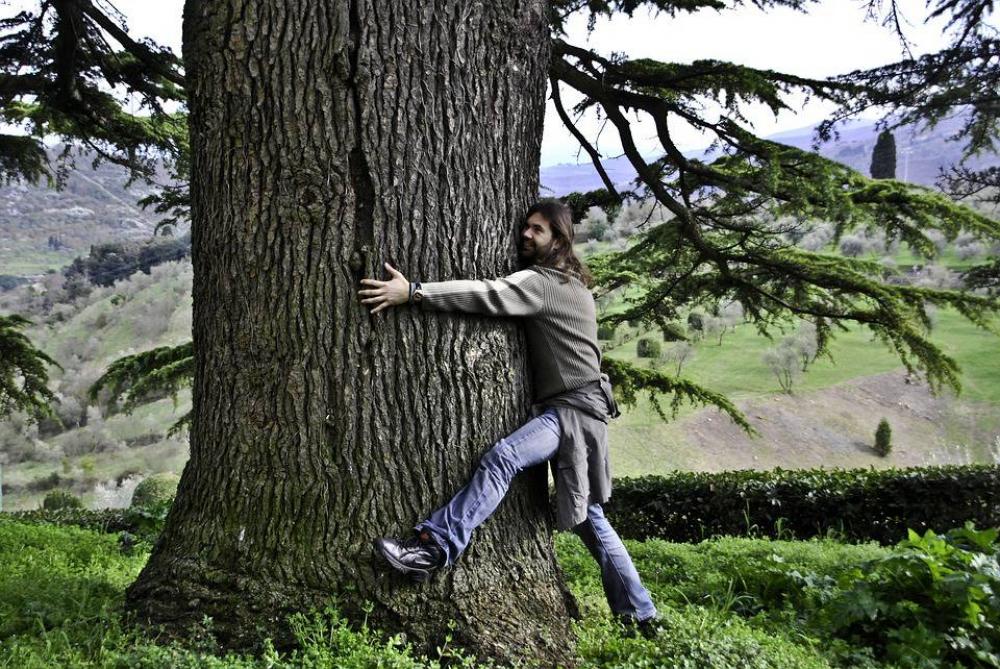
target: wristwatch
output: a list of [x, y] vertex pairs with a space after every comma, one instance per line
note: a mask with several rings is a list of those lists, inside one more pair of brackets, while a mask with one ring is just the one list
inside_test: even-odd
[[410, 298], [412, 303], [418, 303], [422, 300], [423, 296], [421, 289], [421, 282], [412, 282], [411, 285]]

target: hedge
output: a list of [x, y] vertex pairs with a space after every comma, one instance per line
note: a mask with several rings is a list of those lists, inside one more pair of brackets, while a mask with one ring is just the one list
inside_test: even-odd
[[25, 523], [34, 524], [52, 524], [74, 526], [101, 532], [135, 531], [134, 522], [128, 515], [126, 509], [113, 509], [93, 510], [82, 508], [64, 508], [55, 510], [38, 509], [21, 511], [3, 512], [3, 516]]
[[891, 545], [906, 537], [908, 528], [922, 533], [929, 528], [940, 534], [971, 519], [978, 527], [1000, 527], [1000, 465], [946, 465], [942, 466], [880, 469], [737, 470], [716, 473], [678, 472], [672, 475], [614, 479], [611, 499], [603, 506], [611, 523], [621, 536], [633, 539], [659, 538], [679, 542], [695, 542], [718, 535], [788, 537], [799, 539], [824, 535], [832, 528], [848, 541], [874, 541]]

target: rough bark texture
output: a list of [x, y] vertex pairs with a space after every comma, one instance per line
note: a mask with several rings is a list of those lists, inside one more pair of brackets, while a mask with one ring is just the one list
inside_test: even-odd
[[388, 260], [414, 281], [495, 277], [515, 270], [517, 220], [536, 194], [549, 43], [543, 0], [495, 3], [301, 0], [187, 1], [184, 20], [184, 50], [191, 111], [195, 374], [190, 458], [164, 531], [146, 567], [127, 593], [128, 607], [147, 620], [179, 631], [209, 615], [219, 638], [231, 647], [251, 648], [269, 633], [287, 639], [283, 617], [336, 597], [343, 612], [357, 617], [364, 601], [375, 604], [368, 621], [430, 649], [456, 620], [455, 641], [482, 655], [567, 661], [571, 602], [554, 561], [543, 466], [523, 475], [456, 565], [421, 587], [383, 570], [372, 554], [373, 537], [404, 534], [465, 484], [485, 450], [524, 421], [529, 400], [522, 333], [515, 321], [394, 309], [372, 316], [357, 298], [360, 277], [386, 276], [381, 263]]

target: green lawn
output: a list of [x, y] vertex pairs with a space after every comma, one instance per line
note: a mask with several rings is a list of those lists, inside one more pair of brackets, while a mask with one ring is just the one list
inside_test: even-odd
[[[1000, 588], [995, 569], [969, 567], [973, 554], [930, 536], [911, 545], [847, 544], [830, 537], [796, 541], [723, 536], [693, 544], [654, 540], [624, 542], [659, 612], [662, 630], [652, 639], [628, 636], [612, 622], [598, 567], [577, 535], [568, 532], [555, 534], [556, 555], [568, 585], [581, 608], [582, 618], [572, 624], [581, 669], [660, 667], [733, 669], [900, 669], [911, 666], [948, 669], [979, 651], [989, 653], [996, 645], [996, 610], [984, 610], [985, 626], [964, 628], [964, 644], [949, 648], [944, 635], [965, 618], [965, 603], [988, 596], [976, 588]], [[447, 664], [439, 654], [423, 656], [366, 624], [348, 624], [333, 605], [292, 619], [298, 648], [278, 652], [266, 641], [262, 655], [227, 653], [216, 645], [209, 631], [198, 638], [156, 643], [121, 618], [124, 592], [148, 559], [148, 544], [123, 555], [116, 535], [53, 525], [30, 525], [0, 516], [0, 669], [139, 667], [149, 668], [286, 669], [306, 667], [439, 669], [443, 666], [483, 666], [454, 655]], [[930, 567], [946, 576], [924, 580], [901, 570], [909, 564], [921, 574]], [[892, 644], [893, 639], [910, 633], [915, 623], [921, 626], [909, 644]], [[849, 627], [842, 623], [846, 615], [857, 621]], [[863, 612], [878, 607], [871, 620]], [[452, 570], [466, 569], [461, 559]]]

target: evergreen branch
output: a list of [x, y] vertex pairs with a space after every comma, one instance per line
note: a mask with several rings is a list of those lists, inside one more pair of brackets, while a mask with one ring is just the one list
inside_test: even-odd
[[80, 5], [83, 13], [114, 38], [127, 52], [133, 56], [150, 72], [154, 73], [175, 84], [182, 90], [185, 85], [184, 78], [174, 67], [179, 65], [179, 60], [167, 49], [155, 51], [148, 45], [137, 42], [130, 37], [118, 24], [97, 8], [93, 4], [90, 0], [76, 0]]
[[604, 184], [606, 189], [619, 203], [622, 199], [601, 163], [600, 155], [571, 120], [563, 107], [559, 90], [559, 81], [550, 77], [551, 97], [562, 122], [587, 152]]
[[[572, 15], [584, 10], [588, 11], [588, 32], [592, 32], [599, 16], [611, 17], [616, 14], [624, 14], [631, 17], [637, 9], [644, 8], [658, 15], [662, 13], [674, 18], [680, 12], [693, 13], [706, 9], [721, 11], [727, 9], [734, 9], [745, 4], [743, 0], [698, 0], [551, 0], [549, 4], [549, 24], [555, 34], [564, 34], [565, 21]], [[773, 7], [785, 7], [800, 11], [805, 11], [805, 5], [813, 0], [749, 0], [749, 4], [761, 9]]]
[[745, 415], [725, 396], [703, 387], [687, 379], [671, 376], [658, 371], [643, 369], [620, 360], [604, 357], [601, 364], [602, 370], [607, 374], [620, 403], [627, 408], [634, 408], [637, 400], [636, 393], [643, 389], [649, 391], [649, 399], [660, 418], [666, 423], [670, 420], [659, 403], [658, 394], [671, 394], [671, 418], [675, 419], [682, 402], [686, 400], [692, 404], [713, 405], [725, 413], [750, 436], [759, 436], [759, 432], [750, 425]]
[[[30, 418], [38, 419], [44, 416], [55, 417], [56, 413], [49, 403], [58, 399], [48, 387], [47, 364], [63, 369], [55, 360], [34, 346], [26, 336], [18, 330], [32, 324], [30, 320], [15, 314], [0, 317], [0, 418], [8, 416], [15, 410], [27, 412]], [[22, 377], [20, 383], [16, 382], [15, 375]]]
[[892, 129], [907, 125], [916, 125], [932, 129], [941, 121], [964, 109], [968, 114], [959, 130], [948, 139], [955, 141], [964, 140], [963, 158], [995, 150], [997, 146], [997, 117], [1000, 106], [1000, 69], [996, 64], [1000, 58], [1000, 40], [983, 35], [971, 35], [968, 40], [937, 52], [867, 70], [858, 70], [836, 77], [837, 82], [858, 84], [860, 93], [817, 127], [818, 141], [827, 141], [836, 134], [836, 125], [869, 109], [886, 108], [891, 111], [878, 123], [880, 128]]
[[35, 138], [22, 136], [0, 134], [0, 182], [9, 184], [15, 180], [23, 178], [36, 185], [43, 176], [51, 180], [51, 175], [47, 166], [48, 159], [43, 146], [40, 141]]
[[116, 359], [88, 390], [88, 400], [97, 403], [101, 389], [108, 388], [110, 392], [107, 402], [111, 414], [118, 410], [117, 404], [124, 396], [125, 400], [120, 410], [128, 414], [148, 397], [166, 391], [172, 396], [175, 410], [178, 402], [177, 392], [183, 387], [191, 384], [194, 372], [193, 342], [188, 342], [175, 346], [164, 346]]

